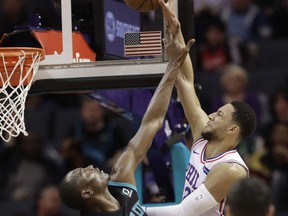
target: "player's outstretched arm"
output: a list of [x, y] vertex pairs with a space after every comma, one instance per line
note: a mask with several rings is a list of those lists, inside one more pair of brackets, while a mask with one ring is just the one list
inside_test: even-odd
[[[177, 74], [180, 70], [180, 67], [194, 41], [194, 40], [189, 41], [187, 45], [182, 45], [178, 42], [177, 37], [173, 37], [169, 28], [166, 29], [164, 42], [169, 61], [167, 67], [166, 71], [159, 84], [150, 102], [142, 120], [140, 127], [135, 136], [130, 141], [127, 146], [126, 150], [119, 159], [112, 170], [112, 175], [113, 180], [122, 181], [127, 181], [135, 185], [134, 178], [134, 172], [146, 154], [151, 145], [153, 139], [156, 133], [161, 129], [168, 107], [173, 87]], [[177, 30], [180, 34], [180, 23]]]
[[180, 204], [170, 206], [156, 207], [149, 207], [144, 210], [150, 216], [196, 216], [201, 215], [217, 205], [225, 198], [227, 197], [228, 192], [233, 184], [240, 179], [247, 177], [247, 173], [245, 169], [241, 166], [235, 163], [224, 163], [218, 165], [210, 171], [205, 182], [201, 185], [193, 192], [185, 197]]
[[[181, 73], [177, 74], [176, 85], [178, 95], [184, 109], [186, 117], [188, 121], [191, 126], [192, 132], [194, 139], [198, 139], [201, 135], [202, 130], [208, 121], [208, 117], [206, 113], [202, 109], [198, 98], [195, 91], [194, 80], [194, 74], [191, 60], [189, 55], [187, 55], [181, 67]], [[167, 24], [171, 30], [174, 37], [176, 33], [176, 28], [179, 22], [174, 12], [174, 0], [169, 0], [166, 2], [163, 0], [158, 0], [160, 6], [164, 17]], [[184, 39], [182, 33], [178, 34], [178, 39], [181, 44], [185, 44]]]

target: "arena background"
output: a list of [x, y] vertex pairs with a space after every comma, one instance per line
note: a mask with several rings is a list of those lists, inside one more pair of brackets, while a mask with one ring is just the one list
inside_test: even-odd
[[[48, 63], [39, 68], [43, 73], [33, 85], [26, 102], [25, 121], [29, 136], [20, 136], [8, 142], [0, 141], [0, 211], [2, 216], [46, 216], [79, 215], [79, 213], [63, 206], [59, 197], [57, 186], [61, 178], [70, 170], [76, 167], [92, 164], [108, 172], [120, 153], [137, 129], [142, 116], [164, 71], [158, 71], [165, 68], [165, 55], [127, 58], [123, 55], [123, 32], [125, 28], [144, 31], [163, 31], [163, 21], [160, 9], [140, 14], [127, 7], [122, 0], [71, 0], [71, 22], [73, 32], [82, 35], [91, 53], [95, 53], [97, 58], [87, 63], [67, 63], [65, 59], [52, 68]], [[249, 167], [252, 175], [264, 179], [271, 188], [277, 215], [288, 215], [287, 199], [288, 191], [288, 53], [288, 0], [183, 0], [178, 2], [178, 14], [185, 40], [195, 37], [196, 42], [190, 52], [195, 73], [197, 92], [205, 111], [212, 112], [225, 101], [235, 99], [247, 101], [255, 110], [258, 118], [258, 126], [255, 134], [239, 145], [239, 152]], [[190, 147], [193, 140], [175, 90], [164, 125], [153, 141], [153, 145], [147, 156], [150, 165], [143, 164], [141, 172], [142, 186], [142, 202], [147, 203], [170, 203], [176, 200], [172, 178], [174, 171], [170, 153], [172, 144], [181, 142]], [[21, 31], [14, 41], [30, 45], [31, 32], [56, 30], [59, 34], [63, 30], [62, 24], [61, 5], [68, 0], [18, 0], [2, 0], [0, 8], [0, 37], [15, 30]], [[108, 67], [112, 71], [110, 76], [96, 74], [99, 68], [104, 69]], [[114, 30], [110, 25], [111, 17], [120, 20]], [[49, 39], [46, 46], [57, 46], [56, 35], [54, 40]], [[126, 67], [128, 75], [116, 73]], [[113, 16], [107, 16], [107, 11], [114, 12]], [[50, 78], [51, 73], [61, 78]], [[95, 75], [88, 75], [95, 70]], [[240, 19], [235, 18], [238, 12]], [[72, 77], [77, 72], [77, 78]]]

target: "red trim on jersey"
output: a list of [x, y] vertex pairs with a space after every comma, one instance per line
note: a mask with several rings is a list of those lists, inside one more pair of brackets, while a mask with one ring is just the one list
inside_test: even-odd
[[200, 143], [202, 142], [200, 141], [206, 141], [204, 138], [200, 137], [200, 138], [196, 140], [193, 144], [191, 148], [191, 150], [197, 145]]
[[227, 200], [223, 199], [220, 203], [219, 212], [220, 214], [218, 215], [222, 216], [224, 211], [225, 201]]
[[203, 148], [201, 154], [200, 160], [202, 164], [213, 162], [214, 162], [224, 157], [229, 154], [235, 153], [237, 152], [236, 150], [232, 150], [219, 154], [219, 155], [212, 158], [208, 158], [205, 162], [204, 158], [204, 154], [206, 150], [207, 145], [209, 143], [206, 143], [206, 144]]
[[205, 164], [205, 162], [203, 158], [205, 157], [203, 156], [207, 146], [207, 143], [206, 143], [202, 150], [200, 157], [200, 160], [202, 164]]
[[205, 161], [207, 162], [213, 162], [220, 159], [229, 154], [235, 153], [238, 151], [234, 150], [231, 150], [225, 153], [223, 153], [213, 158], [210, 158]]

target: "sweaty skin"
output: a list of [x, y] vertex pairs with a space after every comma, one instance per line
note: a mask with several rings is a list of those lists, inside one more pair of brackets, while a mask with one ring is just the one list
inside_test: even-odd
[[[166, 27], [164, 43], [168, 59], [168, 63], [166, 71], [159, 84], [150, 102], [142, 120], [140, 127], [134, 137], [129, 142], [125, 150], [115, 164], [110, 175], [107, 174], [92, 166], [76, 169], [68, 173], [60, 185], [60, 194], [65, 204], [72, 208], [80, 209], [83, 212], [91, 214], [99, 212], [114, 211], [121, 207], [119, 202], [109, 193], [108, 186], [109, 181], [129, 183], [130, 184], [135, 185], [135, 179], [134, 174], [138, 165], [143, 159], [151, 145], [153, 139], [156, 133], [161, 129], [168, 107], [173, 87], [176, 77], [180, 70], [180, 67], [184, 60], [190, 48], [194, 42], [194, 40], [190, 40], [187, 44], [187, 46], [179, 43], [178, 40], [178, 34], [180, 34], [180, 25], [178, 22], [175, 27], [176, 31], [176, 38], [172, 34], [169, 27]], [[81, 197], [77, 195], [81, 193]]]

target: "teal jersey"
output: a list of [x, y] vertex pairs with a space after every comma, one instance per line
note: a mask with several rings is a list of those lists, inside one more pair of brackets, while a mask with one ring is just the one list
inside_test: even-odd
[[109, 192], [117, 199], [121, 206], [119, 210], [110, 212], [100, 212], [91, 214], [81, 213], [81, 216], [147, 216], [147, 215], [141, 207], [139, 201], [136, 187], [128, 183], [120, 182], [114, 182], [110, 181], [108, 186]]

